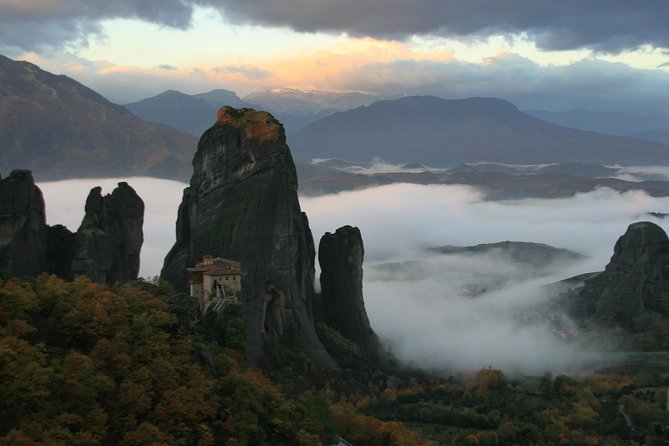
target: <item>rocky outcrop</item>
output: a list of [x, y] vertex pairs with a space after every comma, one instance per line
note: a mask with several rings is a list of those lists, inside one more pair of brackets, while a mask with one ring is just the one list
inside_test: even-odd
[[586, 280], [578, 296], [578, 311], [580, 317], [589, 319], [596, 324], [618, 325], [633, 331], [643, 331], [652, 324], [658, 305], [658, 300], [669, 291], [669, 239], [663, 229], [651, 222], [639, 222], [630, 225], [624, 235], [619, 238], [614, 247], [614, 254], [603, 272], [590, 279]]
[[177, 225], [177, 242], [166, 258], [161, 275], [179, 289], [186, 290], [185, 262], [192, 266], [206, 254], [240, 261], [245, 274], [243, 284], [244, 317], [247, 355], [250, 361], [258, 363], [264, 355], [264, 340], [268, 337], [277, 337], [304, 351], [322, 365], [337, 368], [336, 364], [324, 349], [315, 332], [312, 308], [314, 275], [314, 246], [306, 215], [301, 211], [297, 195], [297, 177], [282, 125], [268, 113], [253, 110], [224, 107], [219, 112], [215, 124], [202, 135], [193, 163], [194, 172], [180, 209]]
[[370, 325], [364, 304], [362, 290], [364, 248], [360, 231], [357, 227], [345, 226], [336, 230], [334, 234], [328, 232], [321, 239], [318, 252], [319, 263], [322, 271], [320, 276], [321, 292], [320, 301], [321, 309], [318, 313], [325, 323], [338, 331], [349, 340], [359, 345], [367, 358], [374, 360], [380, 358], [382, 350], [378, 339]]
[[120, 183], [111, 195], [102, 197], [100, 186], [91, 190], [85, 206], [86, 214], [79, 230], [74, 234], [62, 225], [48, 226], [46, 222], [45, 205], [41, 191], [35, 184], [30, 171], [16, 170], [0, 182], [0, 266], [8, 276], [34, 277], [44, 272], [55, 274], [64, 279], [71, 280], [76, 275], [87, 275], [96, 281], [109, 283], [126, 282], [137, 278], [139, 270], [139, 258], [143, 237], [142, 230], [144, 203], [127, 183]]
[[35, 185], [31, 172], [23, 170], [15, 170], [7, 177], [0, 181], [0, 266], [8, 275], [21, 276], [35, 276], [47, 270], [46, 250], [47, 244], [47, 229], [45, 213], [45, 206], [41, 190]]
[[143, 241], [143, 232], [144, 202], [126, 182], [121, 182], [111, 195], [102, 196], [100, 187], [93, 188], [90, 192], [85, 205], [86, 214], [76, 234], [76, 252], [72, 265], [72, 274], [77, 275], [85, 275], [98, 282], [112, 284], [118, 282], [122, 283], [138, 278], [141, 248]]

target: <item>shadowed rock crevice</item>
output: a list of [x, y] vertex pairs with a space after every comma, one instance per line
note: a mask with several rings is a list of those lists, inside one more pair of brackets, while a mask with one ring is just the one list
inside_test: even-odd
[[284, 335], [283, 311], [282, 304], [283, 300], [280, 292], [273, 285], [269, 285], [266, 295], [266, 302], [263, 314], [263, 334], [266, 335], [279, 337]]

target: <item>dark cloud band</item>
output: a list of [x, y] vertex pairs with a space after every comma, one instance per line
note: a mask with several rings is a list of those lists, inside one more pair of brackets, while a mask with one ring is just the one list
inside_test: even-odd
[[304, 32], [339, 32], [383, 38], [397, 38], [425, 34], [458, 37], [503, 34], [527, 34], [541, 49], [556, 50], [586, 48], [613, 53], [647, 44], [656, 47], [669, 48], [669, 3], [665, 0], [573, 0], [551, 1], [521, 0], [309, 0], [89, 0], [27, 2], [19, 7], [15, 1], [0, 0], [0, 46], [31, 49], [84, 39], [87, 34], [99, 32], [99, 21], [112, 18], [134, 18], [171, 27], [186, 28], [191, 22], [194, 7], [198, 5], [216, 7], [233, 22], [281, 26]]
[[326, 0], [310, 1], [298, 0], [208, 0], [212, 4], [225, 10], [226, 14], [243, 21], [289, 27], [299, 31], [318, 31], [341, 32], [379, 37], [398, 37], [420, 34], [430, 34], [448, 36], [483, 36], [501, 33], [527, 33], [543, 49], [554, 50], [573, 49], [586, 47], [605, 52], [616, 52], [646, 44], [657, 47], [669, 47], [669, 3], [665, 0], [589, 0], [538, 1], [534, 0], [391, 0]]
[[0, 0], [0, 51], [9, 52], [27, 50], [37, 50], [47, 47], [56, 47], [64, 43], [74, 43], [86, 46], [88, 35], [101, 33], [100, 21], [107, 19], [124, 18], [133, 18], [166, 26], [184, 29], [190, 25], [194, 6], [190, 0], [70, 0], [66, 1], [52, 0], [44, 0], [32, 2], [26, 2], [22, 5], [14, 1]]

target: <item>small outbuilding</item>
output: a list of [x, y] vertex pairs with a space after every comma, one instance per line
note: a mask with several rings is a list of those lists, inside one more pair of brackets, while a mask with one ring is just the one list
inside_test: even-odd
[[198, 299], [201, 312], [204, 312], [212, 302], [221, 300], [228, 301], [236, 301], [241, 291], [242, 272], [240, 263], [236, 261], [228, 259], [206, 255], [201, 262], [197, 263], [196, 266], [186, 269], [189, 275], [190, 295]]

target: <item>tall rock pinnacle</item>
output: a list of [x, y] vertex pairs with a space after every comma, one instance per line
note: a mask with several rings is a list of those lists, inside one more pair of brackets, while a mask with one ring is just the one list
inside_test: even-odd
[[47, 266], [46, 252], [47, 244], [47, 229], [45, 213], [45, 206], [41, 190], [35, 185], [31, 171], [15, 170], [7, 177], [0, 181], [0, 268], [4, 269], [6, 274], [20, 276], [34, 276], [46, 270]]
[[253, 363], [262, 360], [265, 336], [279, 337], [304, 350], [323, 366], [337, 367], [323, 347], [315, 332], [312, 310], [314, 274], [314, 246], [306, 215], [301, 211], [297, 195], [297, 178], [294, 164], [286, 142], [283, 126], [267, 112], [225, 107], [219, 111], [216, 122], [200, 139], [193, 163], [194, 173], [179, 210], [177, 225], [177, 241], [165, 260], [162, 275], [178, 289], [186, 290], [186, 269], [207, 254], [240, 261], [245, 275], [243, 286], [243, 298], [247, 355]]
[[362, 266], [364, 254], [364, 248], [360, 231], [357, 227], [345, 226], [336, 230], [334, 234], [328, 232], [321, 239], [318, 252], [319, 263], [322, 271], [320, 277], [322, 311], [318, 312], [323, 318], [325, 323], [334, 328], [351, 341], [359, 345], [368, 359], [378, 360], [382, 352], [380, 343], [376, 335], [371, 328], [364, 304], [362, 289], [363, 273]]
[[76, 234], [76, 252], [72, 265], [72, 272], [76, 275], [85, 275], [96, 281], [111, 284], [118, 282], [122, 283], [138, 278], [140, 262], [140, 253], [143, 242], [143, 234], [144, 202], [126, 182], [121, 182], [110, 195], [102, 196], [100, 187], [96, 187], [91, 190], [86, 201], [85, 208], [86, 214]]

